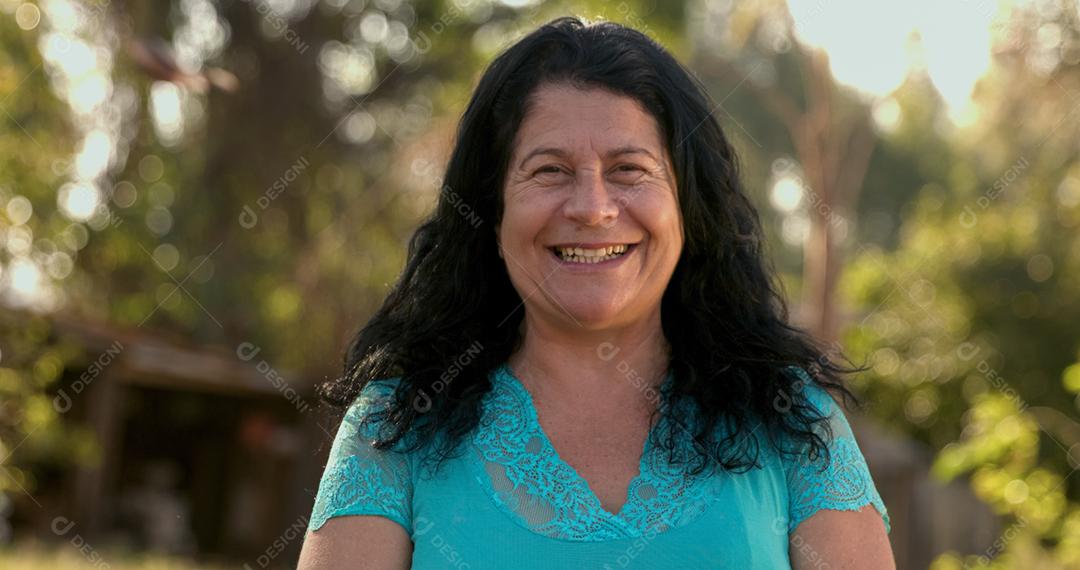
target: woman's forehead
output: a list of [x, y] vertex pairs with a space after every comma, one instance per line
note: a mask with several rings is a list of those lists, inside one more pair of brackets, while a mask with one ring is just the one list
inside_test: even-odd
[[605, 156], [644, 151], [643, 155], [651, 155], [655, 158], [664, 153], [659, 125], [655, 119], [636, 99], [601, 88], [582, 88], [565, 85], [543, 85], [536, 90], [515, 138], [515, 153], [522, 158], [540, 153], [555, 155], [570, 154], [584, 150], [593, 151]]
[[540, 85], [529, 95], [526, 106], [525, 121], [542, 115], [546, 118], [557, 117], [584, 117], [600, 121], [615, 116], [625, 120], [656, 121], [638, 100], [633, 97], [598, 86], [579, 86], [563, 83], [546, 83]]

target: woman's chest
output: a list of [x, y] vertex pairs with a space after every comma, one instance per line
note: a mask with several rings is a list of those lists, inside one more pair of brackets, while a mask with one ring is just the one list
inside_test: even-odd
[[644, 425], [635, 425], [620, 421], [613, 421], [605, 425], [571, 425], [567, 423], [549, 422], [543, 428], [553, 448], [554, 455], [582, 478], [590, 491], [595, 494], [604, 510], [616, 514], [627, 501], [629, 489], [634, 479], [640, 475], [643, 451], [648, 435]]
[[530, 472], [519, 478], [504, 463], [480, 461], [466, 454], [448, 463], [437, 479], [418, 481], [414, 498], [414, 568], [484, 568], [488, 567], [541, 568], [658, 568], [662, 567], [723, 568], [787, 568], [786, 504], [776, 480], [759, 470], [741, 474], [720, 474], [707, 478], [700, 493], [688, 488], [685, 496], [644, 502], [640, 520], [669, 520], [663, 503], [670, 503], [681, 518], [665, 529], [635, 524], [638, 519], [631, 511], [614, 518], [594, 518], [571, 498], [573, 493], [559, 491], [547, 471]]
[[[413, 505], [416, 523], [414, 561], [428, 562], [414, 567], [431, 567], [470, 560], [468, 567], [620, 568], [643, 567], [722, 567], [787, 568], [786, 520], [788, 504], [782, 469], [778, 463], [766, 460], [765, 467], [738, 474], [711, 468], [693, 475], [685, 463], [672, 463], [664, 449], [648, 442], [686, 441], [691, 448], [675, 443], [684, 452], [693, 450], [691, 433], [678, 422], [659, 420], [655, 425], [610, 415], [599, 423], [555, 417], [542, 423], [527, 391], [511, 379], [499, 378], [485, 402], [480, 424], [456, 459], [448, 462], [441, 476], [416, 482]], [[670, 411], [681, 420], [693, 419], [688, 410], [677, 406]], [[478, 536], [499, 536], [499, 541], [475, 541]]]

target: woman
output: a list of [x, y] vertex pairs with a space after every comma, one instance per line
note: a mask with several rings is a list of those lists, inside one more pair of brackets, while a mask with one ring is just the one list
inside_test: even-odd
[[842, 369], [807, 336], [786, 323], [787, 309], [764, 259], [758, 216], [742, 190], [735, 153], [711, 114], [713, 106], [698, 83], [666, 51], [639, 32], [611, 23], [586, 24], [575, 18], [559, 18], [533, 32], [498, 57], [482, 77], [460, 124], [436, 211], [413, 235], [404, 272], [379, 311], [352, 341], [344, 376], [321, 387], [324, 400], [346, 411], [321, 481], [300, 561], [300, 568], [892, 568], [887, 514], [842, 412], [824, 386], [851, 397], [839, 380]]

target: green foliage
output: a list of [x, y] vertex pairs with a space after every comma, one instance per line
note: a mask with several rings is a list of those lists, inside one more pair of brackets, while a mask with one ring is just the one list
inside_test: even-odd
[[[63, 182], [73, 152], [72, 131], [64, 103], [52, 96], [38, 49], [40, 35], [17, 28], [13, 18], [0, 15], [0, 143], [0, 272], [9, 283], [25, 278], [22, 268], [30, 259], [48, 270], [43, 276], [45, 280], [64, 274], [77, 248], [66, 221], [52, 214], [56, 211], [56, 188]], [[0, 314], [0, 493], [30, 505], [37, 487], [36, 470], [52, 466], [66, 466], [79, 461], [93, 461], [97, 447], [84, 431], [61, 422], [50, 395], [71, 359], [78, 354], [77, 347], [57, 339], [47, 318], [12, 310], [9, 305], [19, 305], [23, 299], [9, 290]]]
[[[845, 339], [857, 356], [867, 356], [874, 369], [858, 379], [879, 420], [939, 450], [932, 473], [942, 481], [966, 476], [976, 494], [1002, 515], [1002, 532], [992, 551], [980, 556], [944, 555], [933, 568], [986, 567], [1060, 568], [1080, 565], [1077, 525], [1080, 520], [1080, 480], [1073, 474], [1080, 463], [1080, 420], [1075, 393], [1079, 385], [1076, 361], [1080, 338], [1076, 317], [1080, 312], [1080, 231], [1080, 164], [1076, 149], [1077, 123], [1069, 117], [1075, 103], [1062, 96], [1062, 85], [1077, 85], [1080, 69], [1063, 63], [1052, 78], [1039, 76], [1026, 67], [1001, 62], [979, 102], [984, 122], [944, 138], [949, 145], [931, 161], [913, 159], [925, 181], [894, 251], [863, 247], [845, 271], [842, 293], [861, 312]], [[910, 148], [914, 156], [940, 136], [931, 131], [906, 129], [897, 134], [897, 148]], [[1015, 106], [1017, 98], [1027, 99], [1027, 105]]]
[[0, 356], [0, 454], [4, 459], [0, 464], [0, 493], [8, 493], [22, 500], [33, 500], [37, 487], [36, 470], [49, 467], [66, 468], [74, 464], [91, 464], [99, 459], [97, 444], [86, 430], [70, 423], [64, 423], [52, 396], [63, 371], [80, 355], [80, 347], [56, 336], [51, 323], [44, 317], [6, 311], [0, 314], [0, 341], [3, 352]]

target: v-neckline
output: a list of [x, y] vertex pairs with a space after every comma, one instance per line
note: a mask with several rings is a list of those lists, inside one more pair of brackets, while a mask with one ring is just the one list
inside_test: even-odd
[[[552, 459], [566, 468], [581, 484], [588, 495], [587, 499], [597, 511], [610, 519], [622, 521], [630, 503], [634, 501], [635, 489], [649, 477], [648, 470], [649, 456], [653, 451], [652, 441], [655, 433], [660, 429], [665, 417], [661, 416], [650, 428], [646, 436], [641, 454], [638, 460], [638, 472], [627, 484], [624, 500], [616, 513], [604, 508], [601, 500], [587, 480], [575, 468], [562, 458], [549, 436], [539, 421], [539, 415], [532, 395], [511, 369], [508, 363], [503, 363], [496, 372], [496, 378], [504, 379], [522, 398], [527, 416], [526, 420], [534, 426], [537, 435], [551, 452]], [[662, 406], [673, 377], [670, 369], [659, 389]]]

